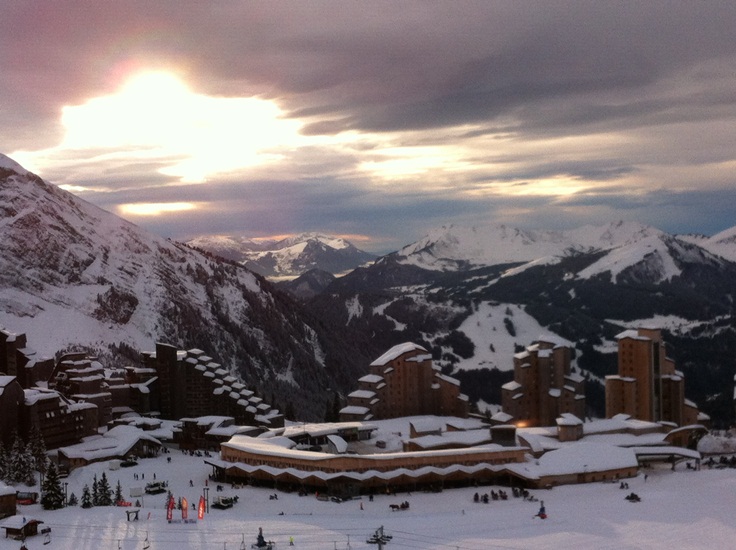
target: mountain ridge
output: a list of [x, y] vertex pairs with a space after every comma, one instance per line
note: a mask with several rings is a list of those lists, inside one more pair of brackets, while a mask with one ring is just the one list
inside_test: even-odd
[[0, 324], [13, 333], [26, 333], [31, 346], [47, 357], [68, 347], [87, 347], [98, 351], [122, 345], [141, 351], [152, 350], [157, 340], [185, 349], [200, 348], [262, 393], [280, 395], [275, 404], [284, 410], [288, 399], [303, 418], [321, 419], [336, 390], [343, 388], [361, 365], [345, 362], [339, 327], [327, 329], [261, 277], [240, 266], [216, 260], [186, 246], [158, 237], [45, 181], [5, 158], [0, 158], [0, 310]]
[[339, 275], [375, 259], [374, 255], [361, 250], [345, 239], [318, 233], [311, 232], [278, 239], [255, 239], [239, 236], [203, 236], [187, 241], [188, 245], [237, 262], [265, 277], [276, 280], [293, 279], [315, 269], [335, 275]]

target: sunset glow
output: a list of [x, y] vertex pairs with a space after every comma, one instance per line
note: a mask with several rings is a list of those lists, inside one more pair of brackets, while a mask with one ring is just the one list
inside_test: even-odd
[[174, 75], [162, 71], [134, 75], [115, 94], [91, 99], [80, 105], [64, 107], [61, 120], [65, 130], [64, 140], [56, 149], [61, 150], [93, 151], [103, 149], [128, 150], [130, 156], [164, 164], [158, 171], [188, 183], [203, 182], [215, 174], [226, 173], [279, 159], [278, 148], [295, 146], [301, 141], [298, 122], [282, 118], [282, 112], [274, 102], [254, 97], [234, 98], [212, 97], [195, 93]]
[[124, 204], [119, 207], [121, 215], [138, 216], [156, 216], [161, 214], [193, 210], [197, 207], [194, 203], [180, 202], [178, 203], [146, 203]]

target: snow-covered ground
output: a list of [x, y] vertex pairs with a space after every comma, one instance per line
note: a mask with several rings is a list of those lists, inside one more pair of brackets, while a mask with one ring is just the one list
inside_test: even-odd
[[[294, 536], [295, 548], [320, 550], [377, 548], [365, 541], [380, 525], [393, 537], [385, 549], [539, 549], [554, 548], [619, 549], [694, 549], [731, 547], [736, 539], [733, 511], [736, 500], [736, 470], [720, 469], [693, 471], [680, 464], [674, 473], [667, 465], [645, 470], [648, 475], [628, 480], [629, 491], [621, 490], [617, 484], [599, 483], [533, 491], [534, 496], [544, 500], [549, 517], [545, 520], [534, 518], [540, 504], [515, 498], [485, 504], [472, 502], [474, 492], [489, 493], [493, 487], [449, 489], [439, 493], [402, 493], [337, 503], [266, 488], [245, 487], [217, 492], [215, 483], [208, 482], [210, 500], [219, 495], [239, 495], [239, 502], [229, 510], [212, 509], [203, 520], [190, 524], [166, 522], [165, 494], [143, 496], [139, 522], [126, 522], [125, 508], [101, 507], [86, 509], [70, 507], [57, 511], [43, 511], [39, 505], [19, 506], [19, 515], [42, 520], [51, 530], [51, 543], [45, 547], [41, 535], [26, 540], [29, 550], [45, 548], [62, 550], [142, 549], [147, 537], [152, 550], [225, 549], [251, 548], [259, 528], [282, 550]], [[67, 479], [68, 491], [80, 496], [84, 483], [91, 486], [93, 475], [105, 472], [113, 489], [119, 479], [125, 493], [154, 479], [168, 481], [175, 496], [197, 503], [211, 469], [202, 458], [189, 456], [174, 449], [170, 455], [140, 461], [138, 467], [110, 470], [108, 461], [73, 471]], [[0, 537], [0, 550], [18, 548], [21, 543]], [[391, 512], [389, 504], [409, 501], [410, 510]], [[629, 503], [623, 497], [633, 490], [643, 499], [640, 503]], [[174, 510], [174, 519], [181, 518], [181, 512]], [[278, 493], [278, 500], [269, 497]]]

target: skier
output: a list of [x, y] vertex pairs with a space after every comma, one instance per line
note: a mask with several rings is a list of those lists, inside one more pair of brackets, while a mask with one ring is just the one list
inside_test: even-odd
[[546, 519], [547, 518], [546, 511], [544, 503], [544, 501], [541, 501], [541, 504], [537, 515], [533, 517], [538, 517], [542, 519]]

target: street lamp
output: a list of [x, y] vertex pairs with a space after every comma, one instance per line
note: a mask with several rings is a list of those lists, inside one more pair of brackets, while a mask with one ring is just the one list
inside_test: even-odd
[[64, 482], [64, 506], [67, 506], [68, 504], [68, 482]]

